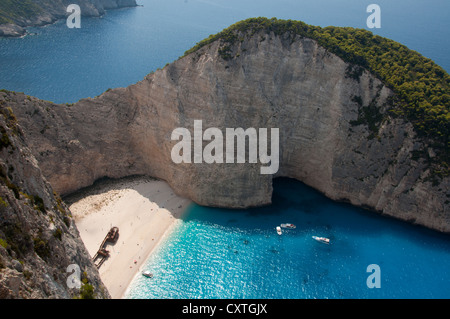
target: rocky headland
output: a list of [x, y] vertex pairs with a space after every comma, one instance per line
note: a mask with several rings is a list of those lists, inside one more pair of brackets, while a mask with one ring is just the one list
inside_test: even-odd
[[0, 4], [0, 37], [19, 37], [25, 35], [27, 27], [41, 26], [53, 23], [58, 20], [67, 18], [69, 14], [66, 10], [70, 4], [79, 4], [82, 16], [97, 17], [104, 15], [106, 10], [127, 7], [137, 7], [136, 0], [80, 0], [76, 1], [70, 0], [27, 0], [16, 3], [8, 0]]

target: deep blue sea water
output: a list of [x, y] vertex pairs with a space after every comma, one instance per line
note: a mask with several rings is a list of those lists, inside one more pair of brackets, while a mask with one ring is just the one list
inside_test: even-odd
[[367, 6], [375, 2], [381, 6], [381, 29], [371, 29], [376, 33], [398, 41], [432, 59], [446, 69], [450, 71], [450, 23], [448, 16], [450, 1], [444, 0], [275, 0], [137, 0], [145, 6], [109, 11], [103, 18], [81, 18], [81, 29], [68, 29], [64, 21], [42, 28], [31, 28], [33, 35], [20, 39], [0, 39], [0, 88], [18, 91], [58, 103], [70, 103], [86, 97], [95, 97], [109, 88], [124, 87], [141, 80], [146, 75], [183, 55], [185, 51], [206, 37], [217, 32], [242, 19], [260, 16], [300, 20], [313, 25], [326, 26], [330, 25], [366, 28]]
[[[156, 275], [151, 280], [138, 276], [127, 296], [131, 298], [450, 298], [450, 238], [430, 231], [346, 205], [333, 202], [300, 183], [292, 180], [276, 180], [273, 206], [243, 211], [206, 208], [194, 205], [145, 266]], [[448, 19], [449, 0], [314, 0], [137, 0], [143, 7], [109, 11], [103, 18], [82, 18], [81, 29], [68, 29], [64, 20], [46, 27], [29, 29], [33, 34], [20, 39], [0, 39], [0, 88], [18, 91], [59, 103], [73, 102], [85, 97], [98, 95], [110, 88], [123, 87], [141, 80], [146, 74], [175, 60], [200, 40], [242, 19], [261, 16], [300, 20], [310, 24], [324, 26], [332, 25], [366, 28], [366, 7], [372, 3], [380, 4], [382, 11], [382, 27], [373, 32], [400, 42], [430, 58], [450, 71], [450, 23]], [[381, 288], [369, 289], [365, 283], [369, 274], [365, 271], [370, 263], [379, 265], [381, 272]], [[277, 236], [275, 226], [284, 222], [294, 223], [298, 228]], [[332, 241], [330, 246], [313, 241], [311, 235], [328, 236]]]

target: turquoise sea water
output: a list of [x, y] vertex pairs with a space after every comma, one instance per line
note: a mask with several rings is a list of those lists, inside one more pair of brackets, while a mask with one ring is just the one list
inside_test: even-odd
[[[174, 231], [151, 257], [146, 266], [156, 276], [151, 280], [138, 276], [127, 298], [450, 298], [450, 238], [445, 236], [342, 204], [334, 203], [299, 182], [284, 179], [275, 181], [274, 203], [271, 207], [241, 211], [213, 209], [193, 205]], [[110, 88], [127, 86], [140, 80], [150, 72], [175, 60], [200, 40], [242, 19], [261, 16], [300, 20], [310, 24], [324, 26], [332, 25], [366, 28], [366, 6], [375, 2], [382, 8], [382, 28], [371, 31], [400, 42], [432, 59], [450, 71], [450, 23], [448, 19], [449, 0], [379, 0], [375, 1], [347, 0], [277, 0], [137, 0], [141, 7], [109, 11], [103, 18], [82, 18], [82, 29], [67, 29], [64, 20], [43, 28], [31, 28], [32, 35], [19, 39], [0, 39], [0, 88], [18, 91], [59, 103], [74, 102], [81, 98], [98, 95]], [[365, 283], [369, 274], [365, 271], [370, 264], [379, 264], [381, 272], [381, 288], [369, 289]], [[295, 223], [298, 228], [277, 236], [275, 226], [285, 222]], [[333, 241], [329, 246], [312, 241], [311, 235], [327, 236]]]
[[[232, 210], [208, 208], [192, 205], [183, 219], [142, 268], [153, 273], [155, 278], [136, 277], [125, 298], [242, 298], [246, 299], [275, 298], [450, 298], [450, 238], [422, 228], [329, 200], [319, 193], [297, 181], [289, 179], [276, 179], [274, 185], [273, 205], [262, 208], [246, 210]], [[371, 263], [380, 266], [380, 288], [367, 288], [367, 278], [373, 273], [366, 270]], [[295, 224], [297, 229], [287, 230], [279, 237], [274, 227], [285, 222]], [[312, 239], [313, 235], [330, 237], [331, 244], [322, 244]]]

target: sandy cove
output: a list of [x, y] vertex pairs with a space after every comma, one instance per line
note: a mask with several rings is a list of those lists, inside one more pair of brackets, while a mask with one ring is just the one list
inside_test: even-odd
[[135, 177], [118, 180], [110, 180], [102, 182], [65, 199], [69, 205], [82, 239], [91, 256], [94, 256], [110, 228], [116, 225], [119, 229], [119, 239], [114, 245], [108, 244], [105, 248], [110, 251], [110, 256], [101, 266], [99, 270], [100, 275], [112, 298], [122, 298], [127, 288], [136, 274], [140, 271], [142, 265], [161, 240], [179, 220], [182, 214], [191, 202], [190, 200], [177, 196], [166, 182], [145, 177]]

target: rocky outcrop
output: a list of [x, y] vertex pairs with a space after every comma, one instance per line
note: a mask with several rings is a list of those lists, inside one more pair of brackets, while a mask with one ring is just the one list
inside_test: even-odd
[[[315, 40], [298, 36], [294, 38], [261, 31], [253, 34], [239, 34], [240, 41], [227, 48], [227, 57], [223, 57], [223, 44], [219, 40], [211, 43], [152, 74], [134, 85], [109, 91], [93, 99], [83, 99], [73, 105], [57, 105], [16, 94], [3, 94], [0, 99], [8, 99], [23, 126], [43, 173], [57, 191], [65, 194], [91, 184], [97, 179], [106, 176], [114, 178], [137, 174], [143, 174], [167, 180], [177, 193], [203, 205], [236, 208], [263, 205], [271, 203], [272, 177], [286, 176], [298, 179], [320, 191], [330, 198], [351, 203], [444, 232], [450, 232], [449, 179], [444, 177], [437, 183], [430, 180], [431, 171], [424, 161], [414, 156], [416, 150], [428, 149], [426, 143], [417, 137], [411, 124], [401, 118], [391, 117], [389, 111], [396, 94], [368, 71], [352, 72], [353, 66], [320, 46]], [[275, 176], [260, 174], [260, 164], [175, 164], [171, 159], [171, 149], [177, 142], [171, 140], [171, 133], [178, 126], [193, 130], [194, 120], [203, 120], [203, 128], [280, 128], [280, 168]]]
[[[0, 11], [0, 37], [16, 37], [25, 35], [27, 27], [41, 26], [53, 23], [58, 20], [66, 18], [71, 13], [67, 13], [67, 7], [71, 4], [79, 4], [82, 16], [93, 17], [98, 17], [104, 15], [106, 10], [127, 7], [137, 7], [136, 0], [60, 0], [56, 1], [50, 0], [27, 0], [29, 1], [19, 5], [26, 8], [11, 8], [17, 12]], [[1, 24], [2, 19], [8, 23]]]
[[16, 24], [11, 23], [8, 23], [0, 25], [0, 37], [20, 37], [25, 35], [26, 33], [26, 29]]
[[[84, 297], [108, 298], [109, 294], [101, 281], [97, 270], [80, 238], [78, 231], [67, 207], [43, 176], [36, 160], [29, 148], [23, 132], [10, 108], [5, 107], [4, 100], [0, 104], [0, 129], [1, 133], [0, 150], [0, 299], [11, 298], [66, 298], [79, 297], [82, 291]], [[66, 270], [71, 264], [79, 266], [80, 276], [84, 281], [82, 290], [68, 287], [67, 282], [74, 273], [73, 269]]]

